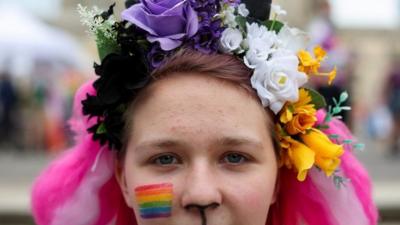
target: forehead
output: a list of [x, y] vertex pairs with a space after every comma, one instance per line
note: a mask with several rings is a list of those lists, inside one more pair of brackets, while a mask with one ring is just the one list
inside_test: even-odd
[[135, 134], [149, 135], [153, 135], [158, 132], [172, 134], [197, 134], [220, 135], [235, 131], [253, 135], [263, 135], [268, 134], [268, 119], [264, 110], [259, 102], [242, 89], [234, 84], [223, 81], [217, 78], [196, 74], [176, 74], [155, 82], [148, 90], [146, 100], [138, 105], [134, 112], [133, 121], [133, 129]]

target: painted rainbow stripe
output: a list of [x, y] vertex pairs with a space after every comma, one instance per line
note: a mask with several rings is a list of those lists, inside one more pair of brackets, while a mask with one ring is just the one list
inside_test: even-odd
[[135, 188], [136, 199], [139, 205], [140, 215], [141, 217], [146, 219], [151, 218], [156, 218], [167, 217], [171, 216], [172, 196], [172, 183], [163, 183], [161, 184], [155, 184], [140, 186]]

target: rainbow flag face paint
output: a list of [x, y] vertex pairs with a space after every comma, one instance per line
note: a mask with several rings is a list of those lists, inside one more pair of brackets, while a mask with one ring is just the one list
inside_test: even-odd
[[135, 188], [135, 193], [136, 199], [139, 205], [140, 215], [143, 219], [158, 218], [167, 217], [171, 216], [172, 200], [172, 183], [162, 183], [160, 184], [153, 184], [141, 186]]

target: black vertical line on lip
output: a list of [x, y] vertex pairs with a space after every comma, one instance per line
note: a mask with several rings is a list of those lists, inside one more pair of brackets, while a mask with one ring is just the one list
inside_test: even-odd
[[203, 225], [207, 225], [207, 219], [205, 213], [205, 209], [210, 208], [208, 207], [216, 208], [221, 204], [216, 203], [212, 203], [204, 206], [203, 206], [195, 204], [191, 204], [184, 207], [187, 209], [193, 208], [197, 208], [199, 211], [201, 216], [202, 224]]
[[205, 214], [205, 210], [204, 209], [200, 209], [200, 212], [202, 221], [202, 225], [207, 225], [207, 219]]

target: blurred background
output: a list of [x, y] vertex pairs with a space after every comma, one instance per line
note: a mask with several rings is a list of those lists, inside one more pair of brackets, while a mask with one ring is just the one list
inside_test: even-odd
[[[0, 0], [0, 224], [9, 225], [23, 225], [34, 224], [29, 214], [29, 194], [31, 183], [45, 165], [73, 143], [67, 121], [71, 114], [73, 94], [82, 83], [95, 78], [92, 67], [94, 61], [98, 62], [97, 50], [93, 39], [81, 24], [77, 8], [78, 3], [91, 7], [95, 5], [104, 10], [115, 1], [97, 0], [80, 1], [76, 0]], [[365, 165], [373, 179], [375, 200], [380, 210], [382, 225], [400, 224], [400, 0], [276, 0], [289, 14], [281, 20], [310, 32], [312, 44], [319, 44], [330, 52], [325, 64], [327, 70], [336, 64], [338, 68], [338, 75], [332, 86], [326, 86], [324, 81], [314, 81], [313, 86], [329, 98], [338, 97], [342, 91], [348, 91], [351, 97], [346, 103], [352, 107], [352, 111], [342, 114], [344, 120], [356, 135], [359, 141], [365, 144], [364, 150], [355, 153]], [[124, 0], [116, 1], [116, 16], [124, 8]]]

